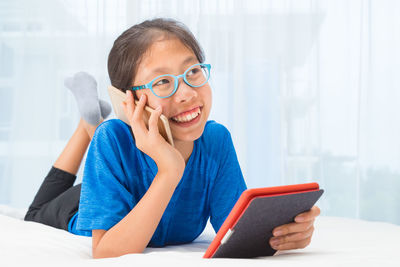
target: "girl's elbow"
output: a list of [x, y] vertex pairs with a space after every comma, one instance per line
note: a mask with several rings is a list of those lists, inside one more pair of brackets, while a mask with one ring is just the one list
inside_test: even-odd
[[92, 255], [93, 259], [100, 259], [105, 258], [116, 257], [118, 256], [113, 256], [114, 253], [110, 252], [112, 251], [109, 251], [102, 249], [97, 248], [92, 250]]
[[107, 258], [107, 257], [104, 252], [103, 252], [98, 249], [92, 249], [92, 255], [93, 259], [96, 259]]
[[127, 252], [115, 251], [105, 250], [96, 249], [92, 250], [92, 257], [93, 259], [97, 259], [108, 258], [117, 257], [129, 254], [140, 254], [144, 252], [144, 249], [140, 249], [134, 250]]

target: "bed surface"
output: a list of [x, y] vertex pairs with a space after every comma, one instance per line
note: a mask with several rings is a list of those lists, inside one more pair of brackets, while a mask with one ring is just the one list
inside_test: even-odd
[[209, 223], [205, 230], [193, 243], [177, 246], [170, 246], [162, 248], [147, 248], [143, 254], [131, 254], [116, 258], [102, 259], [91, 259], [91, 237], [77, 236], [61, 230], [37, 223], [23, 221], [24, 210], [15, 209], [4, 205], [0, 205], [0, 266], [70, 266], [74, 267], [83, 266], [211, 266], [302, 266], [375, 266], [400, 266], [400, 226], [392, 224], [336, 217], [319, 216], [315, 222], [315, 229], [311, 244], [307, 248], [303, 249], [279, 252], [277, 256], [254, 259], [202, 259], [203, 255], [215, 234]]

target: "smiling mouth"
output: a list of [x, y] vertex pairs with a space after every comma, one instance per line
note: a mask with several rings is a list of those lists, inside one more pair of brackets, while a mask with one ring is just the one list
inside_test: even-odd
[[200, 106], [194, 109], [188, 114], [184, 115], [180, 115], [173, 117], [169, 118], [174, 122], [179, 123], [185, 123], [193, 121], [198, 117], [201, 115], [202, 110], [202, 106]]

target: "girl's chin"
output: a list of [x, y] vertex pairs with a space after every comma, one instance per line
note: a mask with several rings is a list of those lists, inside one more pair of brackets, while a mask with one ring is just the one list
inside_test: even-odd
[[199, 134], [195, 135], [191, 134], [190, 136], [177, 136], [173, 135], [174, 142], [192, 142], [196, 140], [201, 137], [202, 133], [202, 132]]
[[[202, 120], [198, 122], [196, 127], [192, 127], [195, 129], [189, 130], [189, 129], [191, 128], [184, 128], [180, 129], [176, 127], [171, 128], [172, 134], [174, 141], [183, 142], [187, 142], [194, 141], [200, 138], [203, 133], [206, 122], [203, 121], [205, 120]], [[185, 129], [186, 129], [190, 131], [184, 133]]]
[[180, 134], [175, 133], [175, 135], [172, 131], [173, 138], [175, 143], [176, 142], [191, 142], [196, 140], [200, 138], [203, 133], [204, 128], [200, 128], [202, 129], [199, 129], [194, 132], [193, 132], [186, 134], [178, 133]]

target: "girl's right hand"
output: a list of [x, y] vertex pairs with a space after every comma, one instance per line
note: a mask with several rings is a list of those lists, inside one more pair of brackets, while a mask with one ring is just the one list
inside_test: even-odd
[[168, 143], [160, 134], [158, 128], [158, 119], [162, 112], [161, 105], [151, 113], [149, 120], [149, 129], [147, 129], [143, 119], [143, 111], [148, 97], [144, 94], [140, 97], [139, 104], [135, 105], [132, 92], [128, 89], [126, 92], [126, 100], [122, 103], [124, 112], [130, 123], [135, 139], [137, 148], [152, 158], [157, 165], [159, 171], [177, 174], [178, 183], [184, 171], [185, 166], [185, 162], [183, 157], [179, 151]]

